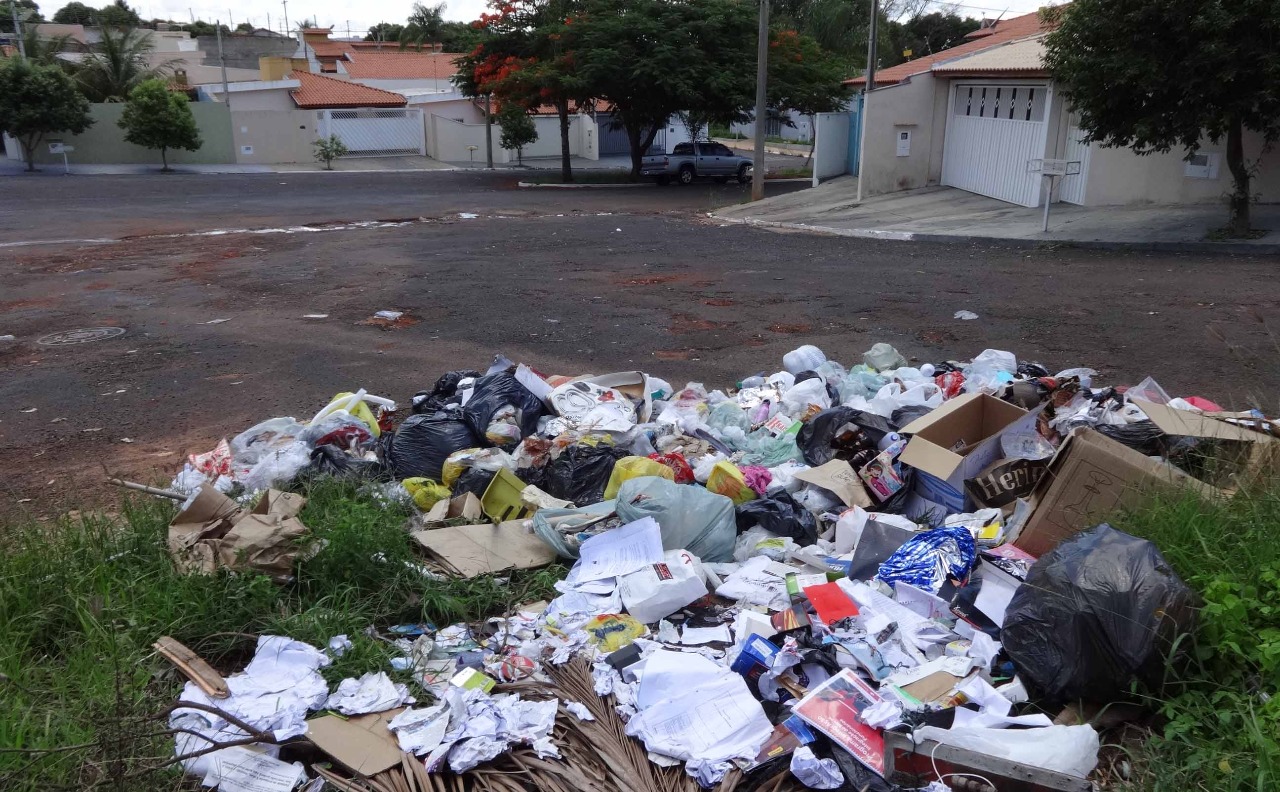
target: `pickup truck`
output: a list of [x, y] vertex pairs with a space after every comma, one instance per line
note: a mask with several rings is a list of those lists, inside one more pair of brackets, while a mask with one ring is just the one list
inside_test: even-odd
[[642, 159], [641, 176], [655, 179], [661, 186], [674, 180], [683, 185], [691, 184], [698, 177], [710, 177], [722, 182], [731, 177], [736, 177], [739, 183], [748, 183], [752, 177], [752, 159], [737, 155], [725, 145], [713, 142], [686, 142], [675, 145], [671, 154], [646, 156]]

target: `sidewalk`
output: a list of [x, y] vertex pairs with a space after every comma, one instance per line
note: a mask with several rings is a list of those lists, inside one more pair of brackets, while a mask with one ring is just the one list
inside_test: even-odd
[[1162, 250], [1262, 254], [1280, 254], [1280, 204], [1256, 205], [1253, 211], [1254, 225], [1270, 232], [1255, 240], [1209, 240], [1209, 232], [1226, 224], [1227, 208], [1221, 204], [1083, 207], [1064, 203], [1052, 204], [1049, 232], [1042, 232], [1043, 208], [1022, 207], [948, 187], [932, 187], [865, 198], [861, 204], [856, 203], [857, 178], [842, 176], [813, 189], [719, 210], [714, 217], [732, 222], [815, 231], [854, 237], [917, 241], [956, 242], [993, 241], [1029, 245], [1055, 243], [1104, 248], [1131, 247]]
[[[334, 162], [332, 171], [353, 173], [454, 170], [456, 166], [423, 156], [399, 156], [393, 157], [344, 158]], [[305, 162], [255, 165], [249, 164], [174, 164], [170, 166], [175, 174], [258, 174], [312, 172], [327, 172], [320, 162]], [[135, 164], [78, 164], [70, 162], [70, 175], [127, 175], [160, 174], [159, 163]], [[64, 176], [65, 172], [62, 164], [38, 164], [37, 174], [26, 174], [25, 163], [0, 157], [0, 176], [18, 175], [39, 176]]]

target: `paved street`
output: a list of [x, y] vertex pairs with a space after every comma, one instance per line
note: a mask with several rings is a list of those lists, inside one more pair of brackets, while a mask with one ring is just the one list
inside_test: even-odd
[[[762, 369], [778, 368], [782, 354], [802, 343], [816, 343], [840, 361], [852, 362], [875, 341], [888, 341], [918, 361], [971, 356], [988, 347], [1009, 349], [1054, 368], [1086, 364], [1100, 370], [1102, 382], [1133, 382], [1153, 373], [1170, 392], [1205, 395], [1237, 408], [1262, 397], [1271, 407], [1280, 382], [1279, 347], [1263, 321], [1275, 321], [1280, 297], [1274, 259], [891, 242], [772, 231], [715, 222], [705, 213], [746, 199], [746, 189], [735, 185], [539, 190], [516, 189], [510, 174], [375, 174], [207, 175], [5, 179], [0, 195], [0, 337], [0, 386], [0, 513], [110, 500], [100, 480], [106, 470], [138, 479], [167, 479], [183, 458], [270, 416], [306, 417], [336, 392], [361, 387], [405, 402], [449, 367], [484, 366], [496, 351], [555, 374], [644, 368], [679, 385], [692, 378], [718, 388]], [[125, 333], [89, 343], [49, 346], [36, 343], [44, 335], [99, 326], [123, 328]], [[406, 318], [388, 329], [368, 321], [376, 310], [406, 311]], [[976, 322], [952, 319], [959, 308], [978, 313]]]

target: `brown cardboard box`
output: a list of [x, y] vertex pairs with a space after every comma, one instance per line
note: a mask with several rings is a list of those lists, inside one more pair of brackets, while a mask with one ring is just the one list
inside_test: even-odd
[[171, 556], [184, 571], [211, 574], [220, 567], [253, 569], [281, 578], [288, 576], [301, 548], [298, 541], [308, 529], [297, 517], [307, 499], [300, 495], [272, 489], [263, 494], [255, 508], [247, 512], [235, 501], [208, 484], [203, 484], [190, 505], [173, 518], [168, 530], [168, 543]]
[[340, 764], [354, 772], [366, 776], [375, 775], [400, 764], [403, 753], [394, 734], [387, 728], [387, 724], [403, 711], [402, 707], [383, 712], [344, 718], [334, 715], [327, 715], [308, 721], [307, 737], [319, 748]]
[[554, 563], [556, 559], [556, 552], [536, 535], [525, 530], [523, 519], [501, 523], [444, 527], [414, 532], [410, 535], [432, 556], [448, 570], [465, 578], [514, 569], [534, 568]]
[[1034, 429], [1035, 414], [986, 394], [969, 394], [952, 399], [902, 428], [901, 433], [913, 435], [899, 459], [917, 470], [913, 490], [920, 498], [942, 506], [953, 513], [965, 511], [964, 480], [975, 476], [1001, 456], [999, 436], [1010, 429]]
[[1063, 442], [1031, 499], [1033, 510], [1012, 544], [1037, 557], [1046, 553], [1066, 538], [1106, 520], [1117, 510], [1135, 503], [1145, 494], [1161, 488], [1183, 488], [1208, 496], [1222, 496], [1221, 492], [1166, 463], [1154, 460], [1091, 429], [1078, 429]]
[[461, 495], [445, 500], [438, 501], [422, 518], [422, 525], [427, 526], [439, 524], [452, 519], [463, 518], [473, 522], [482, 522], [485, 518], [481, 501], [472, 493], [468, 492]]

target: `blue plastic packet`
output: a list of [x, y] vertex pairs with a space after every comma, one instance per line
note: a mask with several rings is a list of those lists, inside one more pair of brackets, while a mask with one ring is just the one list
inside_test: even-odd
[[918, 534], [905, 543], [878, 567], [877, 579], [889, 584], [899, 581], [936, 594], [948, 578], [963, 580], [975, 563], [976, 549], [974, 538], [966, 528], [956, 527], [942, 527]]

